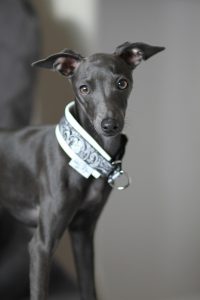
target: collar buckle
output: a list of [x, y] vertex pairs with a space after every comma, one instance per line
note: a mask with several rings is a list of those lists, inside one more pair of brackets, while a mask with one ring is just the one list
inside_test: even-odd
[[[122, 162], [121, 160], [117, 160], [112, 162], [112, 165], [115, 166], [114, 170], [108, 177], [108, 181], [109, 185], [113, 188], [115, 188], [119, 190], [123, 190], [130, 186], [131, 180], [128, 174], [123, 170], [122, 169]], [[118, 182], [119, 180], [123, 182], [121, 185], [121, 183], [117, 184], [117, 180]]]

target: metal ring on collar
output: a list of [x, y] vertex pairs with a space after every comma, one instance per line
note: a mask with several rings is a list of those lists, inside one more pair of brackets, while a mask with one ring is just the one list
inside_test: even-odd
[[[115, 161], [111, 164], [115, 165], [119, 165], [118, 166], [110, 176], [109, 174], [108, 181], [109, 185], [113, 188], [115, 188], [119, 190], [123, 190], [127, 188], [130, 185], [131, 181], [130, 177], [129, 176], [126, 172], [121, 169], [121, 160], [117, 160], [119, 161]], [[117, 186], [115, 181], [119, 178], [123, 176], [125, 179], [125, 184], [121, 186], [122, 185]]]

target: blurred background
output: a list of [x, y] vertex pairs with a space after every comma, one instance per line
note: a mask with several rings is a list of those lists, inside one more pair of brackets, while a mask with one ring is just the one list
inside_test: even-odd
[[[143, 63], [134, 71], [134, 90], [130, 96], [125, 133], [130, 137], [124, 162], [124, 167], [132, 178], [132, 185], [124, 192], [114, 191], [99, 221], [95, 239], [96, 255], [96, 280], [100, 300], [200, 300], [200, 158], [200, 117], [200, 62], [199, 58], [200, 40], [199, 36], [200, 20], [200, 2], [196, 0], [132, 0], [42, 0], [34, 0], [33, 3], [39, 19], [38, 48], [38, 59], [66, 48], [71, 48], [85, 56], [98, 52], [113, 52], [118, 45], [126, 41], [147, 43], [166, 47], [165, 51]], [[56, 123], [62, 115], [67, 102], [73, 99], [73, 94], [69, 83], [62, 77], [55, 73], [41, 70], [37, 75], [37, 83], [35, 88], [31, 124]], [[70, 243], [67, 232], [59, 245], [57, 253], [58, 259], [74, 279], [75, 273]]]

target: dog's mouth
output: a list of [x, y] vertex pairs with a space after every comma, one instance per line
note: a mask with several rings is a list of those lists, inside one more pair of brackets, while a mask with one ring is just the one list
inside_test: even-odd
[[108, 131], [106, 132], [102, 130], [101, 131], [103, 136], [110, 137], [114, 137], [121, 133], [122, 130], [116, 130], [118, 131], [114, 130]]

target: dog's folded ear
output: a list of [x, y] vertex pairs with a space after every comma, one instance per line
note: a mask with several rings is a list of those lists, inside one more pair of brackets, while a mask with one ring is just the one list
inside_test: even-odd
[[165, 49], [165, 47], [152, 46], [144, 43], [134, 43], [126, 42], [121, 45], [117, 47], [114, 53], [115, 55], [119, 56], [133, 69], [138, 65], [139, 65], [142, 60], [146, 60], [152, 56]]
[[32, 66], [37, 67], [50, 69], [56, 71], [57, 71], [63, 75], [68, 77], [72, 76], [75, 70], [77, 69], [81, 62], [83, 58], [81, 55], [69, 49], [64, 49], [64, 50], [58, 53], [52, 55], [44, 59], [32, 63]]

